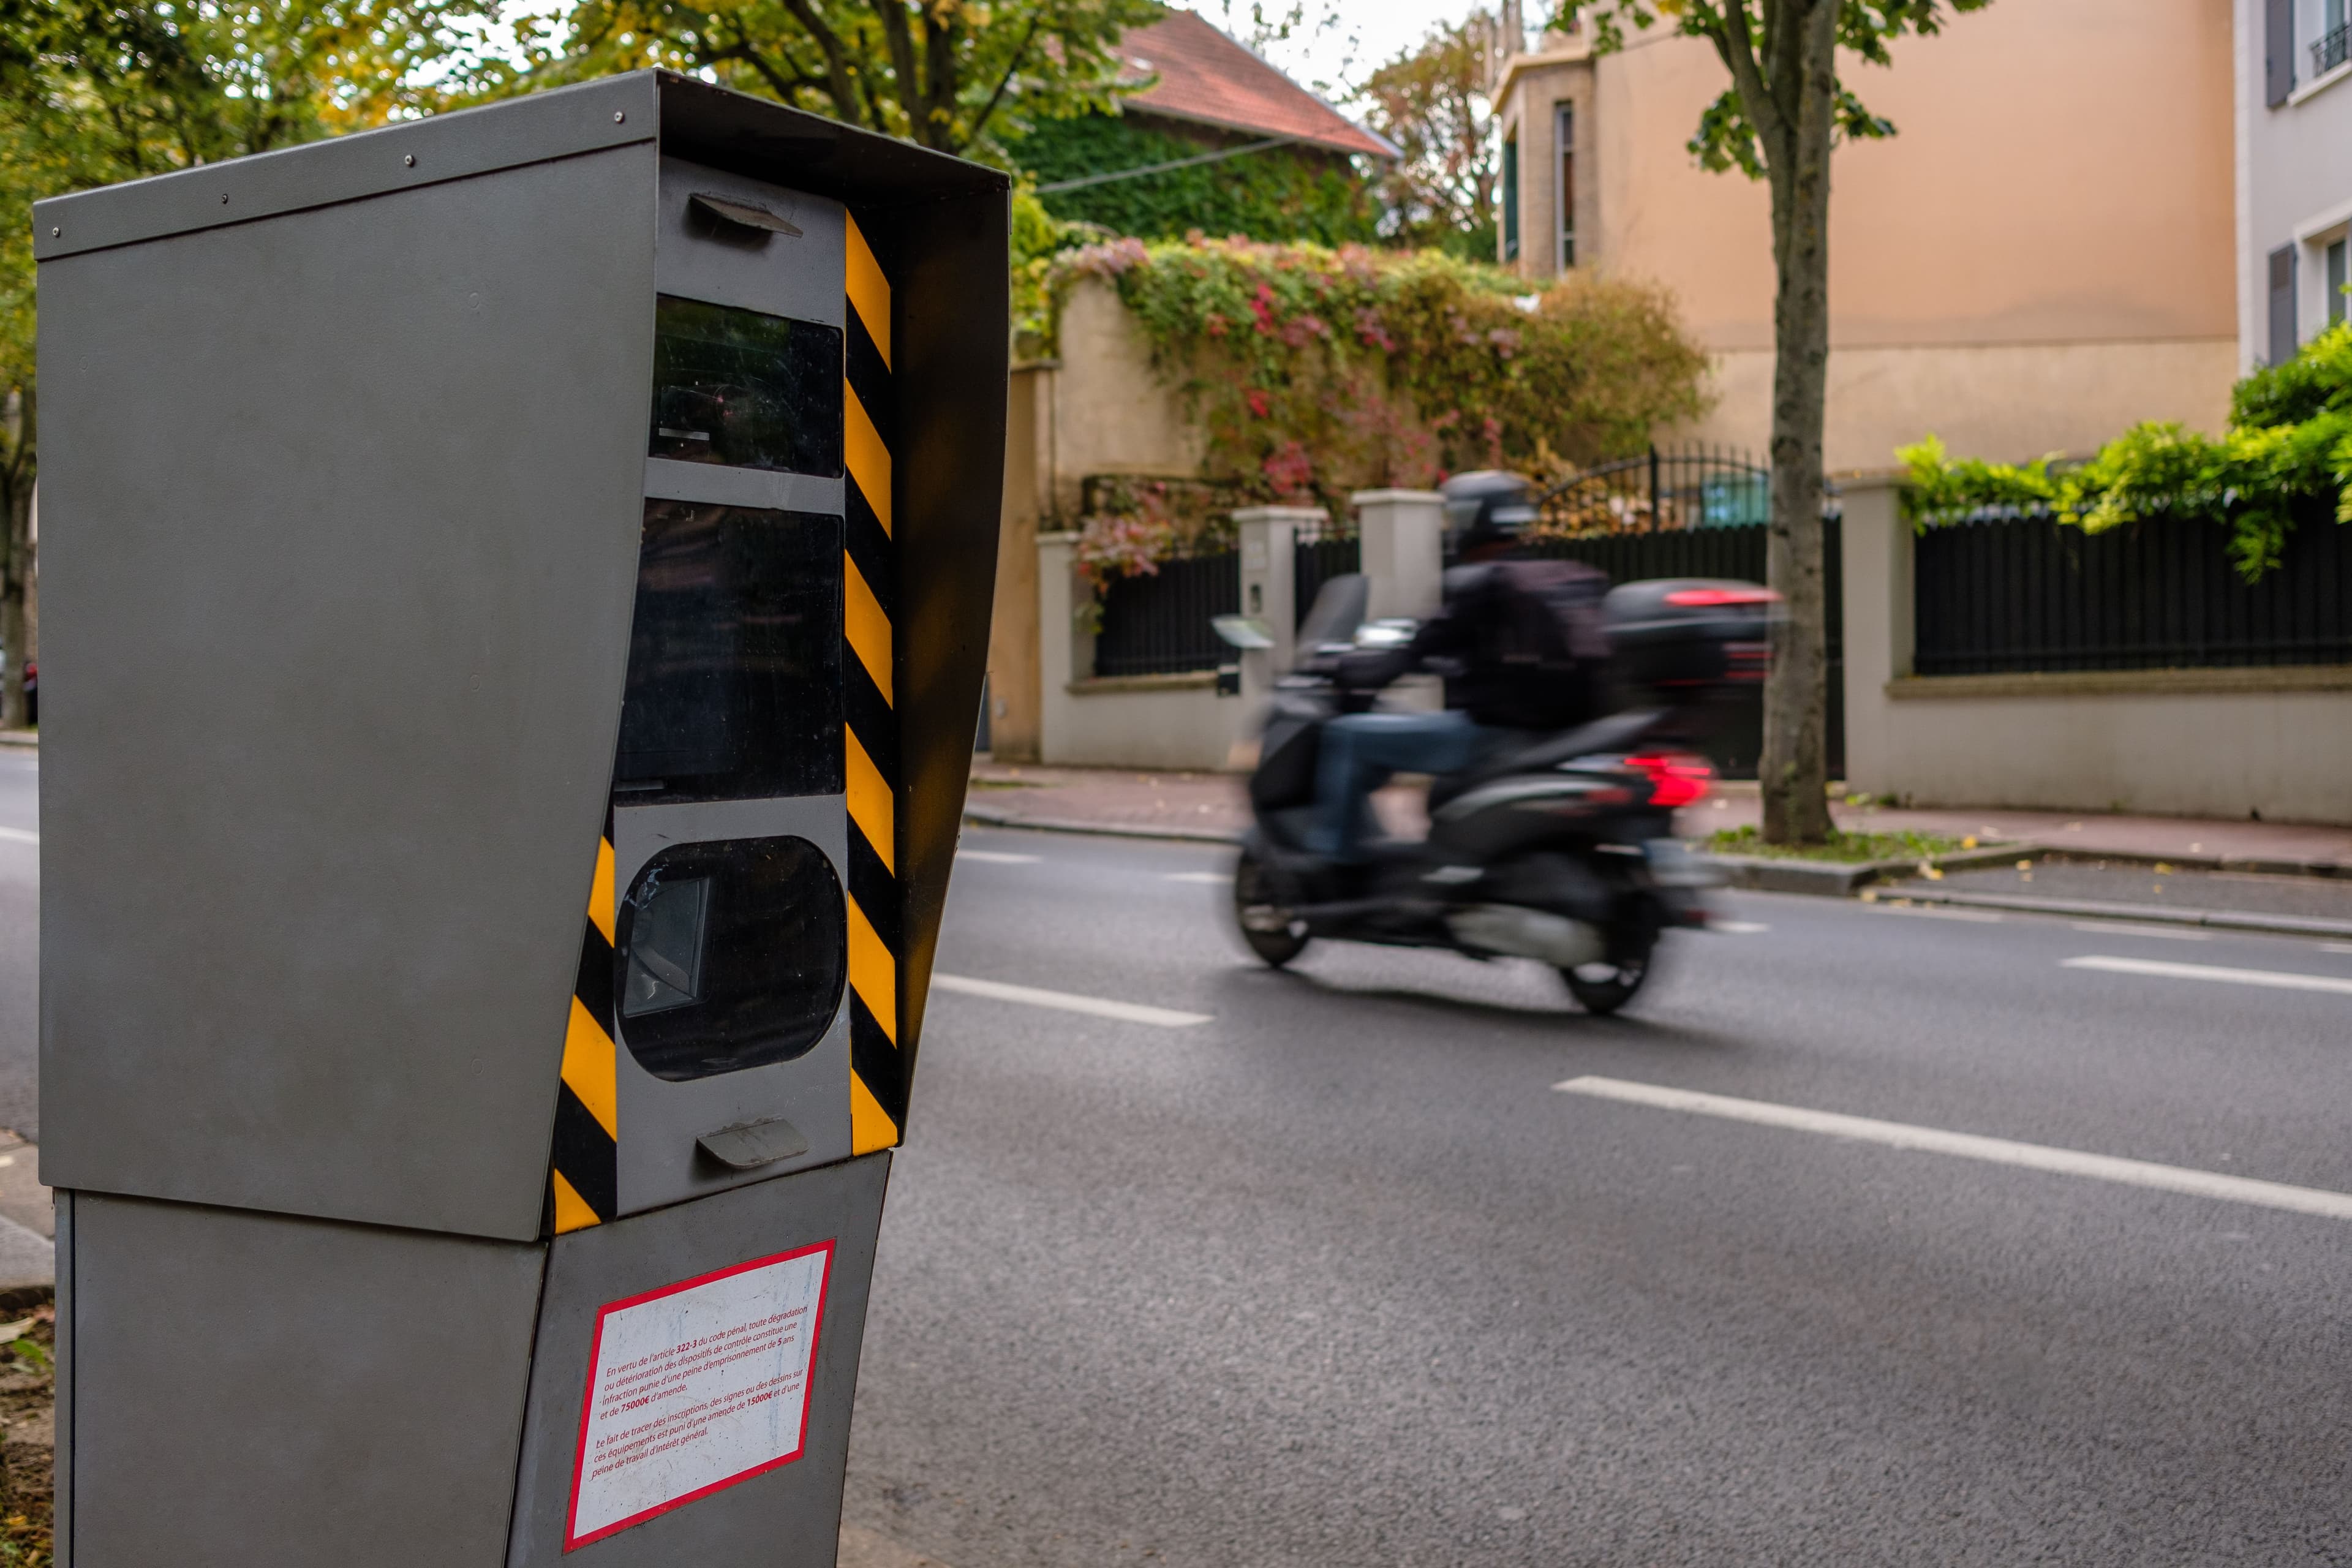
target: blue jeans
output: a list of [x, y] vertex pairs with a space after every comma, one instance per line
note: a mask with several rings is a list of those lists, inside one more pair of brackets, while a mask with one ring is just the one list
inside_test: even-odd
[[1481, 749], [1487, 732], [1459, 710], [1432, 712], [1371, 712], [1339, 716], [1325, 725], [1318, 746], [1317, 819], [1310, 847], [1326, 858], [1343, 862], [1360, 860], [1369, 794], [1396, 771], [1444, 774], [1466, 767]]

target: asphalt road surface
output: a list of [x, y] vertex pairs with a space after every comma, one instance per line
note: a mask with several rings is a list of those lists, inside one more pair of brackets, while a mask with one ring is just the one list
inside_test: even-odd
[[887, 1213], [852, 1446], [847, 1520], [952, 1568], [1460, 1564], [2294, 1564], [2352, 1561], [2352, 948], [1755, 895], [1723, 900], [1729, 931], [1676, 939], [1654, 990], [1618, 1021], [1575, 1013], [1544, 971], [1427, 953], [1323, 944], [1286, 974], [1263, 970], [1226, 935], [1220, 852], [1171, 845], [974, 830], [955, 879], [912, 1121]]

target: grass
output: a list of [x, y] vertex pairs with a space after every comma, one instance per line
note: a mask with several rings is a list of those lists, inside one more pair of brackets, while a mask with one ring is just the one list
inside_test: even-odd
[[1702, 847], [1708, 853], [1857, 864], [1885, 860], [1918, 861], [1975, 847], [1959, 839], [1914, 832], [1872, 833], [1832, 830], [1825, 844], [1780, 847], [1765, 843], [1757, 826], [1749, 826], [1712, 833]]

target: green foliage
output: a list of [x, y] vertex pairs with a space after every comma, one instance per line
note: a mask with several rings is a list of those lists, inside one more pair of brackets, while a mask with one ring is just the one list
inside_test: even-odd
[[[1554, 21], [1562, 23], [1583, 16], [1592, 20], [1598, 50], [1606, 53], [1625, 47], [1626, 26], [1643, 32], [1664, 22], [1678, 34], [1708, 39], [1731, 69], [1733, 82], [1704, 111], [1688, 148], [1704, 167], [1719, 172], [1737, 168], [1753, 179], [1765, 179], [1773, 163], [1766, 154], [1769, 127], [1793, 126], [1799, 118], [1799, 93], [1803, 67], [1794, 35], [1815, 5], [1836, 5], [1835, 47], [1870, 65], [1891, 65], [1888, 42], [1908, 32], [1929, 37], [1942, 30], [1947, 5], [1953, 14], [1979, 10], [1991, 0], [1555, 0]], [[1877, 139], [1894, 135], [1896, 127], [1869, 110], [1842, 79], [1835, 86], [1832, 110], [1837, 133], [1848, 139]]]
[[1373, 71], [1355, 95], [1372, 128], [1397, 144], [1404, 156], [1381, 177], [1381, 192], [1393, 237], [1404, 244], [1436, 247], [1468, 259], [1491, 261], [1495, 258], [1498, 167], [1497, 138], [1486, 93], [1497, 27], [1491, 12], [1475, 8], [1463, 21], [1436, 25], [1422, 41]]
[[1641, 449], [1654, 427], [1702, 413], [1705, 354], [1683, 334], [1663, 293], [1631, 284], [1572, 275], [1538, 297], [1513, 275], [1437, 254], [1194, 237], [1150, 246], [1129, 238], [1073, 252], [1054, 268], [1060, 287], [1089, 276], [1110, 281], [1149, 340], [1158, 371], [1180, 389], [1206, 436], [1205, 480], [1230, 487], [1234, 499], [1308, 502], [1342, 517], [1351, 490], [1381, 486], [1426, 487], [1449, 471], [1503, 464], [1551, 470]]
[[2287, 535], [2300, 515], [2332, 499], [2337, 522], [2352, 522], [2352, 323], [2337, 323], [2284, 365], [2259, 370], [2236, 386], [2231, 426], [2217, 440], [2170, 424], [2141, 424], [2110, 443], [2089, 463], [2058, 473], [2048, 459], [2021, 467], [1951, 458], [1935, 437], [1896, 452], [1910, 474], [1906, 508], [1920, 527], [1962, 520], [1992, 507], [2042, 512], [2092, 533], [2151, 516], [2205, 518], [2227, 528], [2227, 546], [2242, 578], [2253, 582], [2279, 565]]
[[1908, 830], [1886, 834], [1832, 829], [1821, 844], [1782, 845], [1769, 843], [1753, 825], [1715, 832], [1704, 841], [1703, 849], [1713, 854], [1810, 859], [1849, 864], [1892, 861], [1930, 862], [1934, 858], [1974, 847], [1961, 840]]
[[[1381, 212], [1371, 189], [1349, 158], [1283, 146], [1041, 196], [1043, 206], [1055, 217], [1149, 240], [1175, 238], [1193, 230], [1266, 240], [1307, 239], [1328, 245], [1372, 239]], [[1140, 116], [1094, 113], [1040, 123], [1009, 149], [1021, 168], [1040, 184], [1181, 160], [1213, 149], [1200, 139], [1171, 133]], [[1240, 146], [1254, 138], [1233, 135], [1226, 142]]]
[[579, 0], [563, 20], [561, 44], [540, 44], [533, 52], [535, 81], [572, 80], [656, 65], [699, 74], [728, 86], [950, 153], [1001, 158], [1001, 138], [1017, 135], [1033, 124], [1110, 107], [1119, 88], [1116, 44], [1123, 32], [1162, 15], [1157, 0]]

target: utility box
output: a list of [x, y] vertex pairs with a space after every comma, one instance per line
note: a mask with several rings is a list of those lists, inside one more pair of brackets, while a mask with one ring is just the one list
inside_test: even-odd
[[1001, 174], [670, 74], [646, 72], [38, 205], [44, 496], [43, 1179], [59, 1192], [58, 1546], [72, 1568], [217, 1564], [830, 1564], [866, 1300], [890, 1151], [900, 1139], [981, 697], [1005, 437], [1007, 183]]

